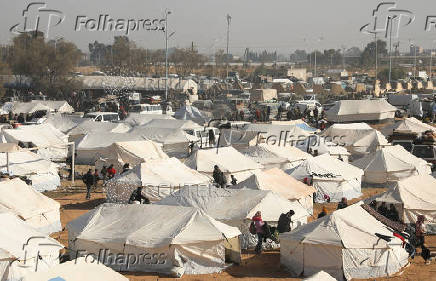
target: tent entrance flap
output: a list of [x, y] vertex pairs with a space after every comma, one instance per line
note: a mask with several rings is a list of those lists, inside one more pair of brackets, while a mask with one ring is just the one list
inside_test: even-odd
[[228, 238], [224, 240], [225, 254], [225, 262], [228, 263], [233, 263], [240, 264], [241, 262], [241, 253], [240, 238], [241, 237], [237, 236], [232, 238]]

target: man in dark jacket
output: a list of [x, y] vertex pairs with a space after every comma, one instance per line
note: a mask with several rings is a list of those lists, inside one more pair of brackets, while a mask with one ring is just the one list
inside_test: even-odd
[[290, 232], [291, 230], [291, 225], [292, 221], [291, 217], [296, 213], [292, 210], [289, 211], [289, 212], [285, 214], [283, 212], [280, 216], [278, 222], [277, 231], [278, 229], [279, 233]]
[[348, 207], [348, 205], [347, 198], [344, 197], [340, 200], [342, 201], [338, 203], [337, 210], [343, 209], [347, 207]]
[[90, 198], [91, 187], [94, 185], [94, 180], [95, 182], [94, 176], [91, 169], [89, 169], [87, 173], [83, 176], [83, 181], [85, 184], [87, 189], [87, 193], [86, 198], [88, 201]]
[[133, 204], [136, 202], [138, 202], [144, 204], [150, 204], [150, 202], [148, 198], [146, 196], [142, 195], [142, 191], [143, 187], [141, 186], [138, 187], [138, 188], [133, 191], [128, 202], [129, 204]]
[[221, 188], [225, 188], [226, 186], [226, 181], [223, 173], [216, 164], [214, 167], [213, 176], [213, 178], [216, 184], [217, 183]]

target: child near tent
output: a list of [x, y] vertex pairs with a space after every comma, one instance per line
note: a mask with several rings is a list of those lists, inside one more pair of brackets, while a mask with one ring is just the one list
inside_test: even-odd
[[254, 223], [256, 231], [256, 234], [258, 238], [258, 240], [257, 244], [255, 248], [255, 252], [259, 255], [262, 251], [262, 241], [264, 237], [264, 232], [263, 227], [265, 223], [263, 222], [260, 211], [257, 211], [253, 217], [252, 220]]
[[108, 167], [107, 171], [107, 175], [109, 179], [113, 178], [115, 176], [116, 172], [117, 171], [113, 168], [113, 164], [112, 164]]

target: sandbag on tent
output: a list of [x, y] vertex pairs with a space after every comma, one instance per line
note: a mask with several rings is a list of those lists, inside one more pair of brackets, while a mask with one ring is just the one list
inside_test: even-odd
[[23, 221], [11, 213], [7, 212], [0, 212], [0, 280], [19, 280], [29, 273], [36, 271], [43, 271], [47, 270], [53, 266], [59, 264], [59, 252], [63, 247], [57, 241], [34, 229], [27, 223]]
[[150, 160], [144, 163], [139, 164], [129, 171], [119, 175], [107, 182], [106, 186], [107, 202], [118, 203], [127, 203], [133, 191], [139, 186], [145, 187], [143, 191], [147, 197], [153, 200], [160, 200], [174, 191], [174, 190], [184, 186], [199, 186], [206, 187], [209, 183], [209, 178], [192, 169], [191, 169], [175, 158], [168, 158], [166, 159], [158, 159]]
[[21, 142], [25, 144], [31, 142], [34, 146], [38, 147], [37, 154], [46, 159], [56, 161], [66, 160], [68, 149], [68, 136], [49, 124], [41, 124], [37, 125], [21, 126], [16, 129], [8, 129], [2, 131], [2, 142], [18, 143]]
[[117, 142], [107, 147], [101, 151], [98, 155], [98, 159], [95, 164], [95, 168], [99, 170], [105, 165], [107, 167], [112, 164], [117, 171], [121, 171], [124, 164], [127, 163], [132, 167], [149, 160], [158, 159], [165, 159], [169, 158], [162, 150], [161, 146], [154, 142], [150, 141], [130, 141], [128, 142]]
[[260, 146], [249, 146], [245, 148], [239, 148], [238, 151], [248, 158], [261, 165], [266, 169], [274, 168], [288, 169], [292, 167], [290, 166], [287, 158], [281, 157]]
[[384, 99], [378, 100], [341, 100], [336, 103], [332, 108], [325, 112], [326, 117], [329, 122], [341, 123], [348, 122], [376, 121], [388, 120], [392, 120], [394, 119], [397, 108], [391, 105]]
[[436, 179], [429, 175], [417, 175], [402, 179], [396, 183], [394, 187], [383, 193], [370, 199], [378, 202], [385, 202], [388, 204], [394, 204], [399, 214], [400, 220], [405, 223], [416, 223], [418, 215], [425, 215], [425, 223], [432, 224], [436, 224]]
[[7, 163], [7, 159], [9, 156], [9, 174], [15, 176], [25, 176], [32, 181], [32, 187], [38, 191], [46, 191], [55, 190], [60, 184], [60, 178], [58, 172], [58, 165], [48, 160], [43, 159], [41, 156], [29, 151], [19, 151], [17, 152], [10, 152], [8, 157], [5, 153], [0, 153], [0, 170], [3, 174], [8, 172]]
[[305, 179], [313, 181], [313, 187], [317, 190], [315, 198], [315, 202], [326, 202], [326, 194], [332, 202], [339, 202], [344, 197], [348, 199], [358, 198], [362, 195], [361, 190], [361, 179], [363, 175], [363, 171], [360, 169], [337, 159], [327, 154], [324, 154], [307, 160], [292, 170], [287, 170], [286, 172], [298, 180], [302, 181]]
[[436, 127], [434, 127], [428, 124], [426, 124], [412, 117], [413, 118], [407, 118], [403, 120], [399, 121], [394, 124], [385, 127], [381, 129], [382, 133], [387, 136], [391, 136], [394, 132], [399, 133], [413, 133], [420, 134], [425, 132], [429, 130], [434, 131], [436, 131]]
[[370, 154], [363, 158], [356, 160], [352, 164], [364, 171], [363, 181], [372, 184], [384, 184], [390, 182], [394, 182], [407, 177], [419, 174], [422, 175], [431, 174], [431, 165], [424, 160], [416, 157], [407, 151], [400, 145], [388, 146], [380, 149]]
[[321, 134], [325, 139], [338, 145], [346, 148], [352, 155], [361, 156], [369, 153], [375, 151], [379, 147], [388, 145], [388, 142], [384, 136], [378, 131], [372, 128], [366, 123], [351, 123], [347, 124], [334, 124], [326, 130]]
[[55, 266], [44, 272], [34, 272], [27, 274], [22, 281], [38, 281], [57, 280], [80, 281], [93, 281], [97, 280], [120, 281], [129, 281], [129, 279], [109, 268], [97, 262], [90, 257], [88, 258], [81, 257], [72, 261], [68, 261], [64, 263]]
[[313, 156], [293, 146], [283, 146], [273, 145], [263, 144], [259, 144], [259, 146], [273, 153], [278, 156], [286, 158], [288, 161], [288, 166], [289, 168], [293, 168], [297, 166], [309, 158], [313, 158], [311, 157]]
[[0, 209], [6, 211], [13, 213], [25, 221], [31, 226], [40, 232], [47, 234], [52, 234], [50, 233], [61, 231], [60, 213], [59, 212], [60, 204], [54, 200], [36, 191], [21, 180], [17, 178], [10, 180], [0, 181]]
[[[377, 220], [362, 208], [360, 202], [343, 209], [338, 210], [329, 215], [308, 224], [304, 225], [289, 233], [280, 234], [281, 247], [280, 252], [280, 263], [297, 276], [304, 272], [304, 276], [309, 276], [323, 270], [338, 280], [343, 280], [343, 275], [347, 280], [354, 279], [370, 279], [389, 276], [398, 272], [408, 264], [408, 254], [402, 247], [402, 241], [398, 238], [393, 236], [392, 230]], [[384, 235], [391, 238], [390, 243], [380, 238], [376, 234]]]
[[[152, 272], [157, 272], [176, 275], [179, 277], [184, 274], [204, 274], [218, 272], [225, 268], [226, 255], [240, 261], [240, 247], [238, 241], [240, 232], [237, 228], [229, 226], [215, 220], [209, 216], [194, 208], [176, 206], [144, 205], [122, 205], [105, 203], [101, 205], [67, 224], [69, 245], [72, 255], [84, 256], [88, 253], [99, 253], [104, 250], [106, 255], [100, 257], [100, 262], [117, 271]], [[154, 262], [150, 262], [150, 258], [138, 258], [136, 263], [129, 263], [119, 264], [111, 262], [108, 254], [137, 257], [140, 253], [149, 254]]]
[[[185, 187], [158, 202], [155, 204], [162, 205], [185, 206], [198, 208], [217, 220], [232, 226], [238, 227], [242, 234], [241, 244], [243, 249], [254, 247], [257, 242], [257, 237], [249, 232], [249, 226], [252, 218], [257, 211], [261, 211], [263, 220], [272, 226], [276, 226], [279, 218], [282, 213], [286, 213], [292, 209], [296, 213], [292, 217], [292, 229], [307, 223], [307, 219], [310, 214], [297, 202], [292, 202], [280, 195], [271, 191], [264, 190], [242, 189], [200, 188]], [[268, 248], [276, 247], [276, 243], [265, 243], [263, 247]]]
[[307, 278], [302, 281], [337, 281], [336, 279], [331, 276], [331, 275], [324, 271], [321, 271], [313, 275], [308, 278]]
[[301, 182], [277, 168], [274, 168], [269, 170], [256, 171], [252, 176], [234, 186], [230, 187], [237, 189], [246, 188], [262, 190], [270, 190], [279, 194], [290, 201], [297, 201], [311, 214], [313, 214], [313, 195], [316, 191], [316, 189]]
[[246, 157], [242, 154], [232, 147], [221, 147], [219, 148], [203, 149], [195, 151], [185, 162], [187, 166], [201, 173], [212, 176], [215, 164], [219, 167], [226, 177], [230, 177], [231, 173], [240, 181], [245, 179], [251, 175], [253, 171], [264, 168], [263, 166]]
[[202, 125], [206, 123], [207, 121], [198, 108], [195, 107], [190, 105], [185, 105], [175, 112], [174, 116], [176, 119], [183, 120], [191, 120], [196, 123]]

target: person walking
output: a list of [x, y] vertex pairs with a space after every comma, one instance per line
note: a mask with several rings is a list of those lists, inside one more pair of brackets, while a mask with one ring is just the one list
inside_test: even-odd
[[255, 252], [259, 255], [262, 251], [262, 243], [264, 236], [264, 232], [263, 227], [265, 223], [263, 222], [260, 211], [258, 211], [254, 214], [256, 215], [252, 217], [252, 220], [254, 223], [258, 240], [257, 244], [255, 248]]
[[219, 187], [223, 188], [227, 187], [226, 186], [227, 181], [226, 183], [225, 177], [222, 171], [221, 171], [217, 165], [214, 166], [213, 177], [214, 181]]
[[231, 175], [231, 183], [232, 185], [236, 185], [237, 183], [237, 179], [233, 176], [235, 175]]
[[87, 173], [83, 176], [83, 182], [85, 183], [87, 191], [86, 198], [88, 200], [90, 199], [91, 195], [91, 188], [94, 184], [94, 177], [90, 168]]
[[137, 189], [134, 190], [131, 195], [128, 202], [130, 204], [150, 204], [150, 200], [147, 197], [142, 194], [143, 187], [142, 186], [138, 186]]
[[115, 176], [116, 172], [117, 171], [113, 168], [113, 164], [112, 164], [108, 167], [107, 171], [107, 175], [109, 179], [113, 178]]
[[277, 229], [279, 233], [281, 233], [290, 232], [291, 230], [292, 217], [295, 213], [293, 210], [289, 210], [286, 214], [284, 213], [281, 214], [278, 221]]

